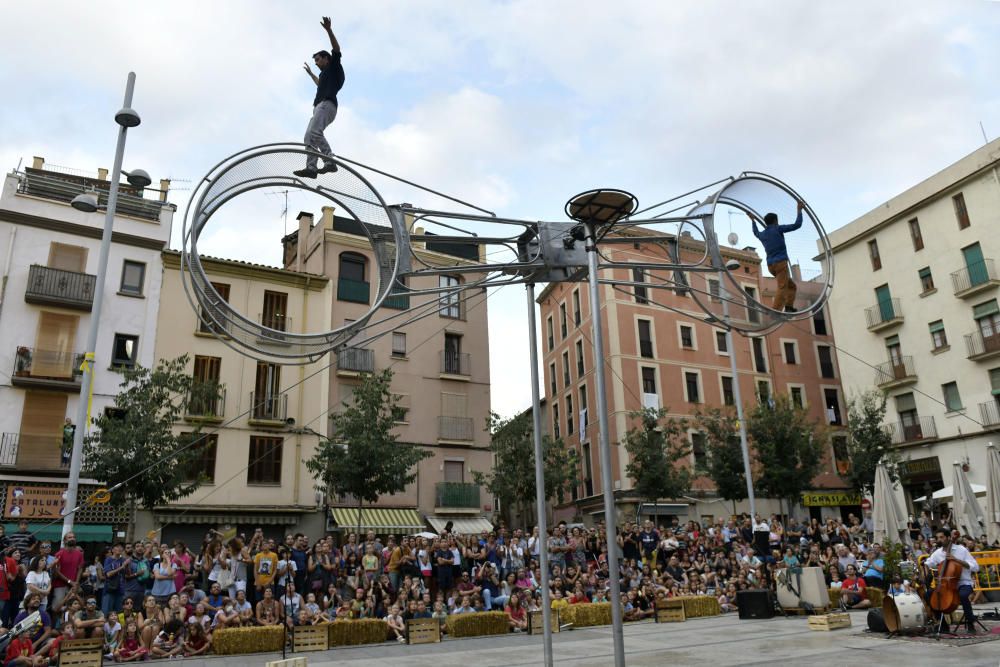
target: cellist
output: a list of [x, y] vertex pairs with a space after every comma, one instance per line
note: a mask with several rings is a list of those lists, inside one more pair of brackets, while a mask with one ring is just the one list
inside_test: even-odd
[[[951, 534], [945, 530], [937, 530], [936, 535], [937, 548], [924, 563], [925, 567], [935, 569], [942, 563], [949, 560], [959, 563], [962, 568], [958, 583], [959, 598], [964, 612], [963, 618], [969, 634], [976, 634], [971, 597], [973, 590], [972, 574], [979, 571], [979, 563], [963, 545], [953, 542]], [[942, 624], [942, 632], [948, 632], [949, 628], [946, 622]]]

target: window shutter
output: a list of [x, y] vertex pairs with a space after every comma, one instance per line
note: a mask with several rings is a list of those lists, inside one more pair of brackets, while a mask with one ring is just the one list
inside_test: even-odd
[[916, 410], [915, 400], [912, 393], [907, 393], [895, 397], [897, 411], [901, 413]]
[[975, 306], [973, 310], [973, 315], [974, 319], [978, 319], [1000, 313], [1000, 307], [999, 307], [996, 299], [991, 300], [991, 301]]
[[990, 379], [992, 391], [992, 395], [1000, 395], [1000, 368], [990, 369]]
[[934, 333], [944, 331], [943, 321], [939, 320], [929, 324], [929, 329], [931, 333]]

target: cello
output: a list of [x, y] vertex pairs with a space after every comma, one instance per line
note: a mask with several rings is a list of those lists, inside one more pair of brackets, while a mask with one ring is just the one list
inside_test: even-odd
[[960, 599], [958, 591], [959, 581], [962, 574], [963, 566], [960, 562], [951, 558], [951, 548], [950, 544], [947, 558], [938, 565], [936, 576], [937, 583], [928, 600], [928, 604], [932, 612], [938, 615], [950, 614], [960, 605]]

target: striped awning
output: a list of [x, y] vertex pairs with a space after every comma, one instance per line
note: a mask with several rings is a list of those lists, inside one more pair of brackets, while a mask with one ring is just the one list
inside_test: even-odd
[[167, 523], [172, 524], [193, 524], [234, 525], [241, 524], [252, 525], [294, 525], [299, 521], [300, 515], [272, 514], [228, 514], [164, 513], [154, 513], [154, 519], [161, 524]]
[[[424, 523], [415, 508], [396, 509], [392, 508], [363, 508], [361, 512], [360, 531], [372, 530], [378, 533], [413, 532], [424, 530]], [[330, 509], [331, 518], [336, 525], [336, 530], [345, 531], [353, 531], [359, 529], [358, 508], [336, 507]]]
[[452, 533], [459, 535], [479, 535], [484, 531], [490, 532], [494, 530], [491, 522], [484, 517], [459, 517], [437, 516], [432, 515], [427, 517], [428, 521], [437, 533], [442, 533], [449, 520], [452, 524]]

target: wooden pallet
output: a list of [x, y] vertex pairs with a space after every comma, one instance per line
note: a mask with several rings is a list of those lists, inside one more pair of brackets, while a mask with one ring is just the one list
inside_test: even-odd
[[84, 639], [66, 640], [61, 643], [59, 654], [59, 667], [101, 667], [103, 659], [103, 640], [99, 638], [93, 639]]
[[[543, 612], [539, 610], [528, 612], [528, 631], [530, 635], [539, 634], [543, 634], [544, 628]], [[560, 632], [559, 609], [552, 609], [550, 613], [551, 630], [554, 634]]]
[[686, 621], [686, 614], [682, 599], [670, 599], [656, 603], [655, 614], [654, 618], [656, 623], [681, 622]]
[[851, 627], [851, 619], [848, 613], [839, 612], [813, 616], [809, 617], [808, 621], [809, 629], [816, 631], [830, 631], [847, 627]]
[[310, 626], [298, 626], [294, 627], [292, 632], [293, 644], [293, 651], [297, 653], [299, 652], [322, 651], [329, 649], [329, 629], [327, 625], [314, 625]]
[[437, 643], [441, 641], [441, 627], [438, 619], [432, 618], [422, 618], [420, 619], [411, 619], [406, 622], [407, 635], [407, 644]]

